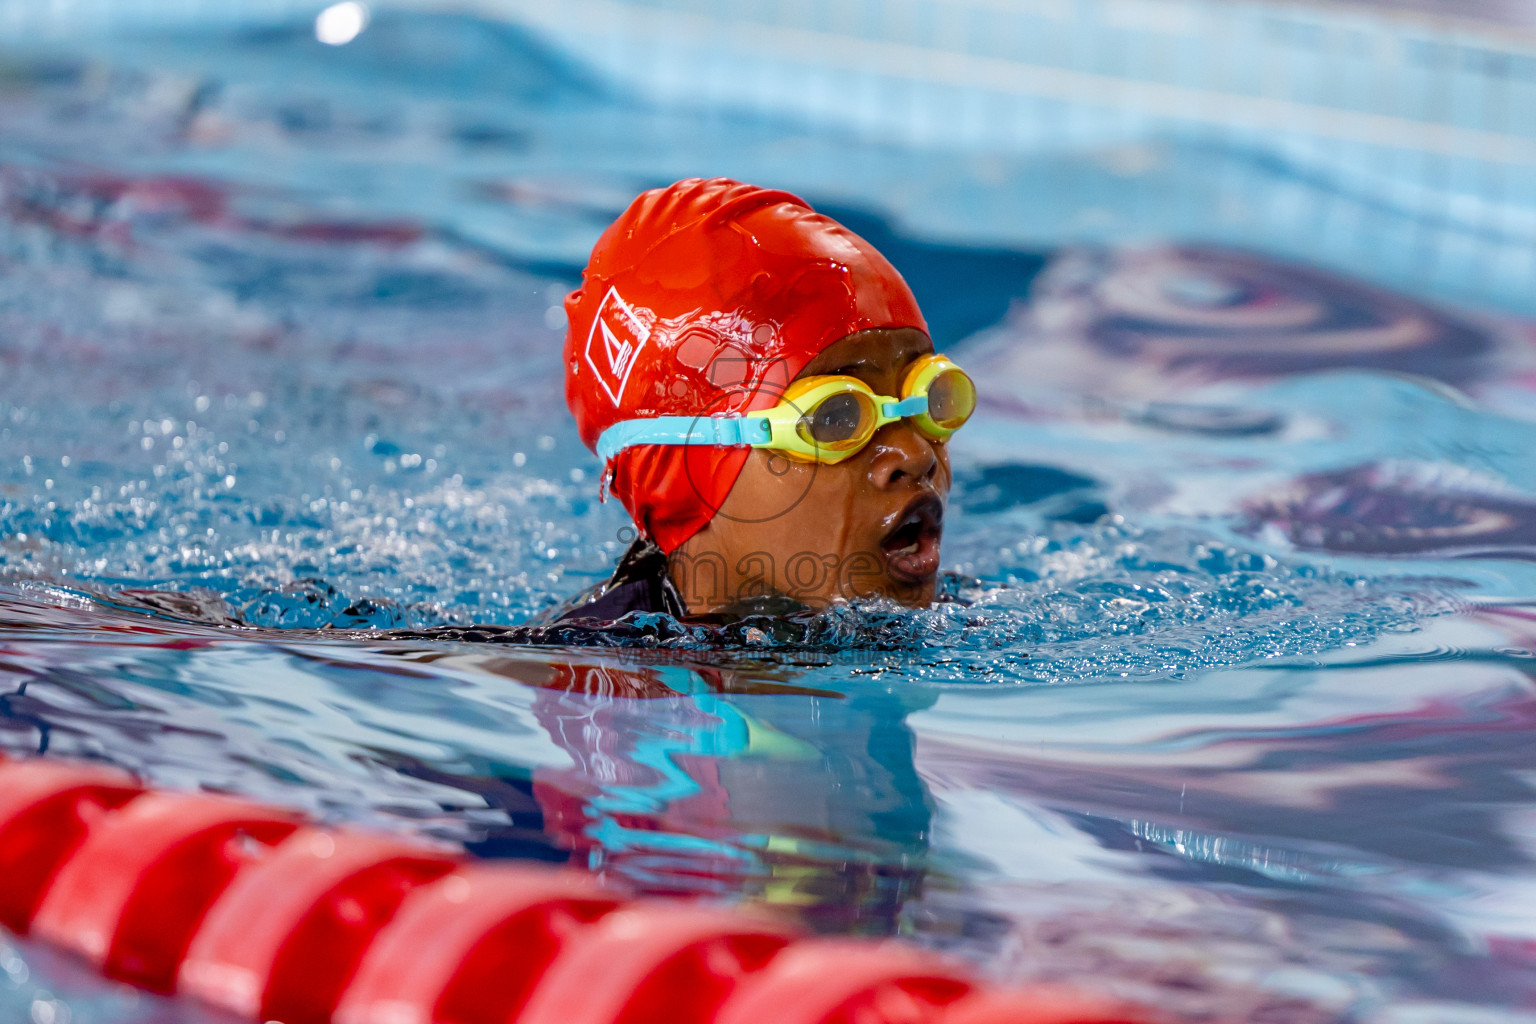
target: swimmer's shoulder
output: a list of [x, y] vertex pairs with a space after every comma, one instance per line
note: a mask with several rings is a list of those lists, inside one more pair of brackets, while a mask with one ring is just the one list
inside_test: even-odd
[[669, 573], [667, 557], [654, 543], [644, 538], [637, 538], [624, 553], [610, 578], [529, 619], [528, 626], [538, 626], [579, 619], [613, 622], [632, 612], [664, 613], [680, 619], [686, 615], [685, 607]]

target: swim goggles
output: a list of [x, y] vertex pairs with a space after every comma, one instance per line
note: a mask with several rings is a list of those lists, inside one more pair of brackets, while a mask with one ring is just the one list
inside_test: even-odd
[[944, 355], [934, 354], [918, 359], [903, 376], [900, 397], [876, 395], [861, 379], [842, 375], [822, 375], [797, 379], [786, 388], [782, 401], [773, 408], [740, 414], [650, 417], [620, 421], [602, 432], [596, 444], [597, 455], [606, 462], [628, 446], [653, 444], [670, 445], [744, 446], [776, 450], [794, 461], [834, 464], [849, 458], [865, 447], [881, 427], [907, 417], [920, 434], [932, 441], [944, 441], [970, 418], [976, 406], [976, 389], [970, 378]]

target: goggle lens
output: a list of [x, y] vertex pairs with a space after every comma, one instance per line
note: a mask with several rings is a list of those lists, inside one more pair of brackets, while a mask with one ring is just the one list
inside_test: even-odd
[[943, 371], [932, 380], [927, 388], [928, 406], [928, 417], [938, 426], [947, 431], [956, 430], [965, 423], [974, 412], [977, 400], [975, 387], [969, 376], [957, 368], [951, 368]]
[[832, 452], [842, 452], [862, 447], [873, 433], [876, 420], [876, 411], [873, 399], [855, 390], [830, 395], [819, 402], [797, 421], [796, 430], [803, 441], [820, 449]]

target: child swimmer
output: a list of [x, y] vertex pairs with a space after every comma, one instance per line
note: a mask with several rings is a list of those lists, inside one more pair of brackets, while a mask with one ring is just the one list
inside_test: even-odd
[[946, 440], [972, 413], [977, 398], [970, 378], [934, 349], [915, 299], [896, 269], [869, 244], [793, 195], [722, 179], [690, 179], [642, 194], [597, 241], [579, 289], [567, 296], [566, 395], [583, 441], [604, 460], [603, 486], [624, 503], [638, 532], [611, 578], [552, 611], [544, 620], [615, 620], [634, 610], [713, 618], [823, 607], [838, 599], [883, 596], [913, 607], [935, 600], [945, 502], [952, 482]]

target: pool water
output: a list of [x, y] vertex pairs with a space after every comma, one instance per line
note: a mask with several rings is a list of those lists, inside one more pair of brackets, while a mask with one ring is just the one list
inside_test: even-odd
[[[1054, 979], [1152, 1002], [1193, 1021], [1536, 1020], [1536, 603], [1536, 326], [1274, 257], [1182, 238], [1028, 247], [914, 231], [901, 205], [947, 194], [969, 210], [1008, 210], [1032, 164], [894, 149], [778, 121], [643, 106], [513, 27], [464, 17], [388, 14], [345, 48], [321, 49], [308, 22], [263, 29], [204, 29], [0, 50], [0, 751], [90, 758], [127, 767], [157, 785], [241, 794], [372, 827], [457, 840], [483, 856], [572, 861], [638, 890], [771, 904], [825, 932], [900, 936], [965, 957], [1000, 980]], [[622, 508], [596, 500], [597, 467], [563, 409], [560, 306], [597, 234], [639, 190], [696, 172], [800, 189], [892, 255], [930, 312], [936, 340], [983, 384], [982, 411], [951, 446], [957, 477], [944, 544], [950, 601], [916, 613], [870, 602], [799, 620], [711, 630], [646, 616], [615, 636], [540, 633], [532, 643], [475, 642], [472, 626], [515, 626], [606, 574], [631, 535]], [[0, 942], [0, 1011], [39, 1022], [200, 1020], [199, 1011], [107, 987], [45, 949]], [[1165, 173], [1198, 175], [1205, 156], [1171, 142]], [[1297, 189], [1282, 167], [1241, 187]]]

